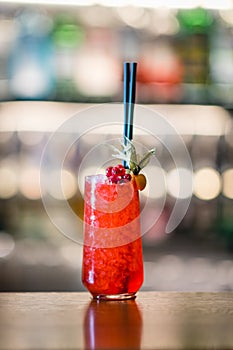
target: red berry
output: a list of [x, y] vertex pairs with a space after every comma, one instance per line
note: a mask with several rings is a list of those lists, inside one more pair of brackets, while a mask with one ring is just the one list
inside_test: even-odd
[[119, 176], [124, 176], [125, 174], [125, 168], [120, 164], [116, 166], [114, 168], [113, 166], [112, 173], [113, 174], [115, 174]]
[[110, 175], [109, 179], [111, 182], [116, 184], [117, 183], [122, 179], [122, 177], [116, 174], [115, 174], [111, 176]]
[[112, 172], [113, 176], [114, 175], [118, 174], [118, 168], [117, 167], [113, 167]]
[[114, 167], [110, 166], [106, 169], [106, 176], [109, 177], [113, 174], [112, 173], [113, 168]]
[[120, 168], [125, 169], [123, 165], [122, 164], [118, 164], [116, 167]]
[[130, 181], [132, 178], [132, 176], [128, 173], [126, 173], [123, 177], [123, 179]]
[[122, 164], [119, 164], [115, 166], [110, 166], [105, 170], [106, 175], [111, 183], [119, 183], [124, 179], [129, 180], [131, 179], [131, 175], [130, 177], [126, 176], [125, 178], [126, 172], [126, 170]]

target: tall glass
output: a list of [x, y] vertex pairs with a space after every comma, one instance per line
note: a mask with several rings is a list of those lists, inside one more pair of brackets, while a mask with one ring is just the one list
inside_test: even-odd
[[82, 281], [84, 285], [92, 295], [94, 299], [118, 300], [134, 298], [136, 294], [143, 282], [143, 264], [142, 243], [140, 225], [140, 207], [138, 191], [133, 181], [127, 181], [117, 184], [109, 183], [104, 175], [94, 175], [85, 177], [84, 210], [84, 243], [83, 250]]

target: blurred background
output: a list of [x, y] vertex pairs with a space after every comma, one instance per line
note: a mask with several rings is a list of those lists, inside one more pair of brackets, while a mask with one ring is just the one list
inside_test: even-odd
[[[134, 1], [92, 0], [0, 1], [0, 291], [81, 291], [81, 269], [82, 247], [63, 236], [49, 220], [42, 203], [39, 183], [40, 161], [46, 142], [53, 131], [72, 115], [90, 106], [101, 103], [122, 102], [122, 63], [126, 60], [138, 61], [137, 90], [136, 102], [162, 113], [175, 127], [183, 139], [190, 153], [194, 172], [194, 185], [190, 207], [184, 219], [174, 232], [169, 235], [165, 233], [165, 225], [175, 201], [179, 196], [176, 172], [172, 161], [164, 150], [159, 150], [158, 157], [164, 169], [165, 186], [159, 183], [154, 198], [166, 197], [165, 207], [156, 225], [143, 237], [145, 266], [145, 281], [142, 290], [188, 290], [213, 291], [233, 289], [233, 95], [233, 0], [184, 0], [168, 1], [156, 0]], [[98, 138], [86, 134], [81, 148], [73, 152], [64, 167], [62, 177], [64, 193], [71, 207], [78, 215], [82, 217], [83, 203], [79, 191], [75, 172], [77, 164], [90, 148], [96, 144]], [[48, 193], [53, 199], [55, 215], [62, 219], [62, 198], [53, 184], [53, 157], [60, 153], [57, 146], [48, 161]], [[142, 136], [141, 142], [150, 146], [150, 139]], [[156, 215], [156, 208], [151, 208], [149, 215]]]

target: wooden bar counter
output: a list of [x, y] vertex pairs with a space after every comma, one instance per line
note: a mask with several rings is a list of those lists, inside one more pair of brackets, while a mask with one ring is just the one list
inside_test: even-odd
[[174, 292], [139, 292], [135, 300], [99, 302], [92, 301], [88, 293], [75, 293], [51, 292], [47, 293], [0, 293], [0, 350], [37, 349], [88, 349], [131, 349], [233, 349], [233, 292], [210, 293]]

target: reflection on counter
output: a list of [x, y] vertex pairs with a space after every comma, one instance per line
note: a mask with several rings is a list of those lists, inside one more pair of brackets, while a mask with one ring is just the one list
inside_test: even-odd
[[123, 349], [141, 349], [142, 319], [141, 313], [136, 302], [133, 300], [125, 302], [110, 301], [111, 303], [92, 301], [87, 308], [84, 320], [84, 333], [85, 349], [89, 350], [106, 349], [114, 349], [118, 350]]
[[[178, 191], [179, 185], [177, 170], [168, 151], [154, 137], [135, 131], [135, 140], [149, 148], [156, 143], [158, 161], [160, 166], [148, 166], [149, 175], [154, 179], [156, 186], [149, 194], [156, 204], [148, 208], [147, 217], [158, 217], [157, 221], [143, 237], [145, 264], [145, 277], [143, 290], [233, 290], [233, 223], [232, 219], [233, 181], [233, 128], [231, 113], [223, 108], [213, 106], [175, 105], [153, 105], [148, 107], [162, 114], [179, 132], [191, 156], [193, 167], [193, 191], [190, 207], [184, 219], [173, 233], [165, 234], [165, 227], [169, 216], [177, 198], [186, 198], [190, 193]], [[21, 102], [6, 102], [0, 105], [0, 283], [0, 290], [83, 290], [81, 283], [81, 269], [82, 247], [62, 235], [49, 219], [43, 206], [40, 185], [40, 161], [45, 146], [51, 134], [63, 122], [78, 111], [85, 110], [86, 105], [52, 102]], [[51, 200], [54, 216], [72, 226], [64, 216], [63, 205], [67, 200], [72, 211], [81, 219], [83, 212], [83, 201], [77, 177], [77, 167], [89, 151], [106, 137], [109, 130], [99, 128], [82, 136], [79, 148], [75, 143], [70, 149], [65, 158], [62, 171], [62, 193], [54, 185], [54, 161], [62, 148], [62, 141], [53, 149], [47, 160], [46, 175], [47, 181], [45, 191]], [[161, 198], [165, 198], [165, 204], [160, 214]], [[141, 192], [142, 204], [148, 192]], [[65, 141], [71, 135], [63, 134], [61, 140]], [[82, 227], [77, 225], [77, 230], [82, 236]], [[191, 169], [180, 169], [186, 173]], [[116, 137], [120, 135], [116, 129]], [[92, 167], [98, 166], [98, 161]]]

